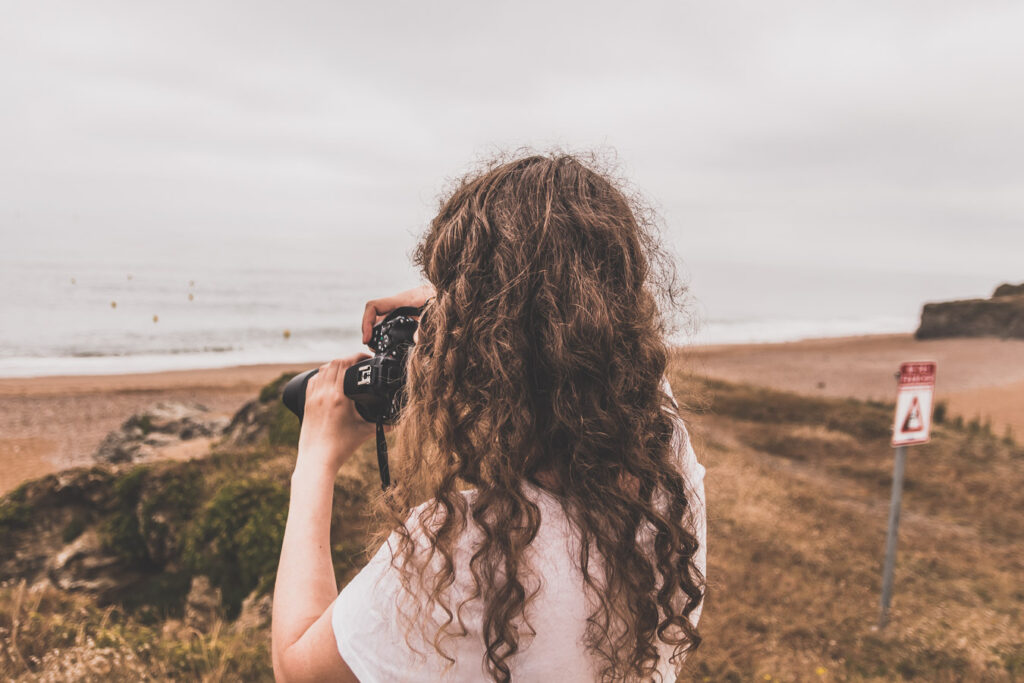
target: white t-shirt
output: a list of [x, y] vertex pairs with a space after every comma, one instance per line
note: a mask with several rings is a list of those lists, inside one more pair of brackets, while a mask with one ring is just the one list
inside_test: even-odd
[[[485, 647], [482, 636], [482, 607], [479, 600], [468, 603], [462, 614], [469, 635], [446, 640], [442, 646], [457, 662], [449, 667], [428, 641], [416, 640], [417, 629], [412, 632], [414, 650], [407, 644], [405, 631], [398, 618], [398, 599], [406, 599], [396, 571], [391, 566], [392, 550], [397, 548], [397, 536], [392, 535], [362, 570], [344, 587], [333, 605], [332, 624], [340, 655], [362, 683], [402, 681], [474, 681], [489, 680], [484, 667]], [[593, 606], [585, 594], [582, 575], [576, 563], [578, 545], [573, 547], [574, 535], [558, 501], [546, 491], [526, 483], [523, 492], [541, 508], [541, 526], [527, 553], [535, 583], [526, 583], [527, 592], [539, 587], [539, 593], [526, 607], [526, 618], [536, 634], [531, 640], [521, 639], [520, 651], [509, 660], [513, 681], [595, 681], [599, 676], [599, 661], [583, 647], [584, 630]], [[705, 468], [698, 462], [683, 422], [678, 420], [674, 443], [690, 493], [691, 520], [700, 546], [695, 562], [703, 574], [706, 570], [706, 521], [703, 479]], [[456, 579], [449, 599], [452, 606], [460, 604], [473, 582], [468, 567], [475, 539], [474, 533], [465, 533], [454, 551]], [[677, 673], [668, 659], [672, 648], [659, 642], [659, 670], [664, 681], [674, 681]], [[690, 615], [696, 625], [703, 604]], [[474, 491], [463, 491], [472, 505]]]

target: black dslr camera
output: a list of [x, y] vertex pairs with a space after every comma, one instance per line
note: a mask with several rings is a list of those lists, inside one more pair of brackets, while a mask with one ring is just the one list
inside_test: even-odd
[[[421, 314], [423, 307], [399, 307], [374, 327], [368, 346], [375, 352], [374, 356], [359, 362], [347, 369], [343, 381], [343, 392], [354, 402], [357, 411], [364, 420], [377, 424], [377, 451], [382, 487], [386, 490], [390, 483], [383, 425], [395, 423], [405, 400], [406, 361], [419, 323], [416, 317]], [[303, 372], [291, 379], [284, 388], [282, 401], [302, 421], [304, 413], [306, 388], [311, 377], [318, 372], [318, 368]]]

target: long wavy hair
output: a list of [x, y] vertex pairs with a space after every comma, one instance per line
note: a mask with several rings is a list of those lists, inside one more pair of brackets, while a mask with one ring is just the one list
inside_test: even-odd
[[[675, 307], [682, 292], [672, 262], [658, 242], [656, 221], [609, 176], [593, 169], [597, 162], [562, 153], [493, 162], [459, 181], [417, 246], [414, 259], [438, 294], [426, 309], [408, 365], [407, 402], [393, 436], [397, 453], [393, 471], [397, 483], [382, 499], [386, 532], [397, 532], [399, 542], [393, 563], [415, 608], [405, 613], [407, 639], [415, 628], [450, 663], [445, 641], [467, 634], [462, 617], [468, 602], [479, 601], [486, 652], [483, 665], [494, 680], [510, 680], [510, 658], [526, 647], [533, 632], [526, 620], [526, 606], [534, 595], [526, 553], [541, 524], [540, 509], [524, 492], [525, 481], [553, 493], [579, 536], [578, 566], [596, 607], [586, 626], [587, 647], [601, 659], [603, 679], [651, 678], [658, 663], [657, 639], [672, 646], [673, 660], [701, 642], [689, 618], [703, 596], [704, 580], [693, 561], [699, 545], [692, 528], [683, 522], [692, 505], [673, 445], [674, 407], [660, 386], [669, 360], [669, 318], [661, 309]], [[472, 522], [479, 539], [468, 562], [472, 589], [462, 604], [452, 604], [458, 540]], [[470, 501], [461, 490], [476, 489]]]

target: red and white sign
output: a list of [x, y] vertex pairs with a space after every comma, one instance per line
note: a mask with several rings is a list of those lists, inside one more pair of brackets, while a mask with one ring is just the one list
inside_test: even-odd
[[892, 441], [892, 446], [901, 446], [925, 443], [929, 441], [932, 416], [933, 396], [936, 372], [936, 363], [928, 361], [902, 363], [900, 367], [895, 418]]

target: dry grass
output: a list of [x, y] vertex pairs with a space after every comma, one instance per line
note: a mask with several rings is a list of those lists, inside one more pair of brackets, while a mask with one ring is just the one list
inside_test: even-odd
[[218, 681], [236, 680], [255, 681], [273, 679], [269, 661], [269, 641], [264, 630], [254, 637], [252, 633], [234, 629], [218, 619], [206, 633], [183, 627], [176, 620], [155, 626], [144, 625], [123, 610], [113, 606], [99, 608], [88, 597], [65, 594], [51, 587], [28, 588], [24, 582], [0, 584], [0, 668], [6, 681], [162, 681], [173, 680]]
[[933, 443], [910, 450], [901, 520], [894, 603], [887, 629], [877, 630], [882, 561], [891, 483], [892, 451], [888, 443], [889, 405], [814, 399], [757, 388], [702, 381], [677, 374], [672, 384], [704, 398], [692, 422], [699, 453], [706, 466], [709, 516], [709, 595], [701, 626], [706, 642], [688, 663], [688, 675], [698, 680], [847, 681], [1009, 681], [1024, 678], [1024, 457], [1021, 449], [996, 437], [948, 427], [937, 428]]

